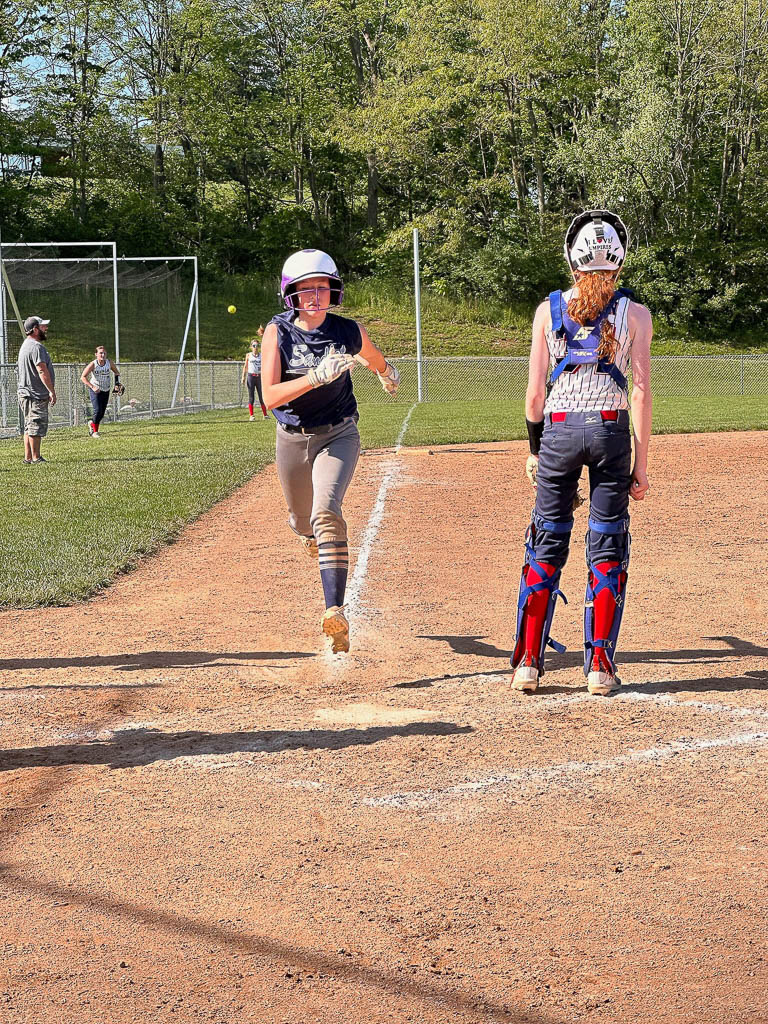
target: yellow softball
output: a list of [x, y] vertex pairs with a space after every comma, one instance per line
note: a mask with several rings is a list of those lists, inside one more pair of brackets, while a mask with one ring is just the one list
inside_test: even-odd
[[236, 314], [237, 309], [235, 305], [230, 305], [227, 307], [228, 313], [232, 314]]

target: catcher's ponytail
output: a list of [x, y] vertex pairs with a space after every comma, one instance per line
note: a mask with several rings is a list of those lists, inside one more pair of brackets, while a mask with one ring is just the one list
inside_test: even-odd
[[[577, 293], [568, 301], [567, 308], [569, 316], [575, 321], [583, 326], [594, 322], [610, 300], [615, 290], [617, 271], [602, 270], [575, 274]], [[613, 362], [616, 354], [617, 342], [614, 327], [607, 319], [602, 323], [598, 354], [599, 358], [608, 362]]]

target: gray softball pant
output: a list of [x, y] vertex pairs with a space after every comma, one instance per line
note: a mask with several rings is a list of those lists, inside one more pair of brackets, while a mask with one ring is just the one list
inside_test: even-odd
[[289, 432], [278, 424], [276, 438], [276, 462], [279, 479], [289, 511], [289, 525], [299, 535], [314, 536], [318, 543], [347, 540], [347, 526], [342, 514], [342, 502], [353, 476], [361, 450], [360, 437], [355, 418], [350, 417], [326, 432], [305, 434]]

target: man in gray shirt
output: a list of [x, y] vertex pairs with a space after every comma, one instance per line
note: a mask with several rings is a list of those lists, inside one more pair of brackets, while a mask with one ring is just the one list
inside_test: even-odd
[[18, 359], [18, 396], [25, 441], [25, 464], [38, 464], [46, 461], [40, 454], [41, 439], [48, 433], [49, 405], [55, 405], [56, 400], [54, 368], [49, 354], [44, 344], [50, 321], [37, 316], [29, 316], [24, 323], [26, 337], [20, 348]]

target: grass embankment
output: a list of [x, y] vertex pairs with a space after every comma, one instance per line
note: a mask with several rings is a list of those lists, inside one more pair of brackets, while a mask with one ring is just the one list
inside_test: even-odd
[[[11, 607], [67, 603], [87, 597], [132, 566], [143, 556], [173, 539], [181, 529], [260, 470], [273, 458], [274, 424], [259, 420], [249, 423], [240, 409], [103, 427], [102, 441], [91, 441], [83, 429], [54, 431], [44, 442], [45, 465], [30, 467], [23, 465], [21, 440], [0, 441], [0, 466], [6, 498], [0, 544], [0, 605]], [[413, 411], [404, 443], [415, 446], [520, 439], [525, 436], [523, 401], [424, 403]], [[657, 433], [768, 429], [768, 404], [763, 397], [731, 398], [658, 398], [653, 415]], [[393, 446], [412, 403], [400, 399], [392, 404], [362, 406], [361, 432], [366, 449]]]

